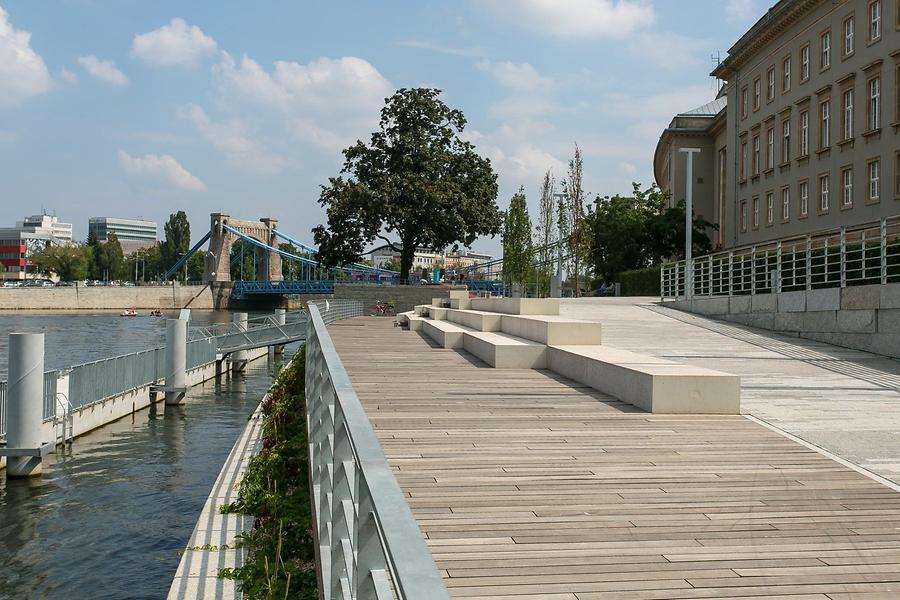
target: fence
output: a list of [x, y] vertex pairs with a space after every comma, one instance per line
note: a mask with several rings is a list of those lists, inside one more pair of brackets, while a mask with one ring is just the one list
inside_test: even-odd
[[164, 377], [164, 347], [100, 360], [76, 366], [69, 371], [69, 403], [74, 410], [113, 396], [154, 383]]
[[[692, 282], [689, 289], [694, 297], [745, 295], [900, 282], [900, 217], [893, 217], [851, 228], [847, 227], [699, 257], [691, 260]], [[686, 266], [684, 261], [663, 265], [660, 273], [661, 295], [665, 298], [685, 297]]]
[[187, 342], [186, 349], [186, 367], [190, 370], [216, 361], [217, 345], [215, 338], [205, 338], [203, 339], [198, 339]]
[[413, 515], [386, 459], [374, 431], [354, 390], [326, 329], [326, 319], [332, 322], [358, 310], [351, 305], [335, 305], [330, 302], [320, 314], [319, 303], [310, 303], [306, 358], [306, 399], [311, 458], [315, 524], [324, 600], [374, 600], [383, 598], [449, 600], [449, 595]]
[[365, 303], [360, 300], [337, 299], [335, 300], [325, 300], [309, 302], [307, 306], [315, 306], [324, 324], [327, 325], [338, 320], [346, 319], [365, 315]]
[[[43, 418], [45, 421], [55, 416], [56, 410], [57, 383], [59, 375], [59, 371], [48, 371], [44, 373], [43, 400]], [[5, 438], [7, 422], [7, 411], [8, 381], [0, 381], [0, 438]]]

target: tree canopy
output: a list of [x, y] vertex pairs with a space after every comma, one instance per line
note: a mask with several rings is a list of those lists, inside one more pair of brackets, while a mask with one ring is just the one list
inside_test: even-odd
[[[329, 184], [322, 187], [319, 203], [326, 208], [328, 226], [318, 225], [313, 231], [321, 260], [329, 267], [359, 260], [366, 244], [380, 238], [401, 255], [401, 280], [407, 278], [417, 246], [440, 249], [460, 242], [469, 246], [480, 236], [499, 234], [501, 219], [496, 203], [497, 179], [489, 160], [478, 155], [473, 144], [460, 138], [467, 121], [460, 110], [452, 109], [439, 99], [440, 90], [426, 88], [398, 89], [381, 110], [380, 129], [373, 133], [368, 145], [360, 141], [343, 151], [345, 162], [340, 176], [329, 178]], [[391, 240], [394, 236], [399, 238], [399, 244]]]
[[92, 258], [92, 249], [88, 245], [80, 245], [57, 246], [49, 246], [34, 253], [31, 259], [37, 270], [42, 273], [49, 274], [55, 273], [62, 281], [69, 281], [82, 280], [88, 277]]
[[522, 283], [526, 281], [532, 268], [532, 227], [527, 205], [524, 188], [520, 187], [519, 191], [512, 197], [509, 209], [505, 212], [502, 236], [503, 258], [503, 265], [502, 272], [504, 281], [509, 284]]
[[171, 214], [164, 226], [165, 239], [160, 245], [160, 257], [163, 268], [166, 269], [170, 268], [190, 249], [190, 224], [184, 211], [180, 210], [175, 213]]

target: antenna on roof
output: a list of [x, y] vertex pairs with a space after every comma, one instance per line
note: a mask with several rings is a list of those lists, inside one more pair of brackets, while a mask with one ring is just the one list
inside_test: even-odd
[[[714, 71], [721, 65], [722, 61], [720, 52], [716, 51], [715, 53], [710, 55], [712, 66], [712, 70]], [[713, 84], [717, 93], [720, 91], [725, 82], [717, 77], [713, 76]]]

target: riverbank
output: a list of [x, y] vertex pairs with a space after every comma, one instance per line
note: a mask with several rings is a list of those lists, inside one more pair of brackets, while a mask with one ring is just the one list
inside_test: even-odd
[[208, 285], [184, 285], [176, 283], [162, 286], [81, 286], [38, 288], [0, 288], [0, 311], [41, 310], [120, 310], [131, 307], [140, 310], [191, 308], [196, 309], [213, 309], [227, 306], [227, 300], [230, 295], [230, 286], [217, 286], [215, 290]]

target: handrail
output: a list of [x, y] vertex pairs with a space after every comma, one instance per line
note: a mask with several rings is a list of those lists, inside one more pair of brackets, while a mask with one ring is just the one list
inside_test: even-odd
[[395, 597], [391, 590], [391, 582], [399, 600], [449, 600], [449, 595], [406, 499], [392, 472], [379, 442], [338, 355], [317, 305], [310, 302], [306, 354], [306, 400], [314, 499], [314, 517], [322, 592], [325, 600], [372, 600]]
[[751, 295], [900, 282], [900, 217], [891, 217], [850, 227], [842, 227], [741, 247], [693, 258], [689, 270], [684, 260], [662, 265], [660, 272], [661, 298], [667, 298]]

